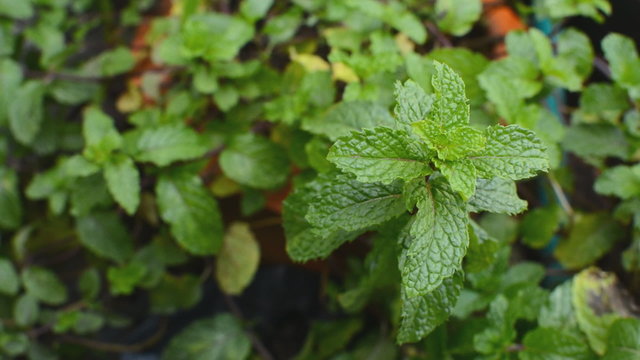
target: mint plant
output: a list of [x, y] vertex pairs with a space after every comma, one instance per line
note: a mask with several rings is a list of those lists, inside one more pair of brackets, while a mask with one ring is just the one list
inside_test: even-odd
[[[462, 282], [462, 262], [469, 246], [469, 210], [516, 214], [526, 209], [515, 193], [514, 181], [531, 177], [548, 169], [546, 148], [533, 132], [516, 125], [496, 125], [480, 130], [469, 125], [469, 106], [463, 80], [448, 66], [435, 61], [435, 72], [432, 79], [433, 93], [429, 94], [411, 80], [396, 85], [395, 123], [391, 126], [375, 126], [340, 137], [330, 148], [327, 159], [343, 172], [320, 176], [285, 202], [285, 227], [288, 237], [288, 251], [293, 258], [300, 261], [326, 256], [341, 244], [372, 228], [388, 226], [389, 222], [407, 213], [411, 214], [396, 241], [401, 247], [398, 261], [402, 282], [403, 317], [398, 337], [400, 343], [419, 340], [446, 319], [456, 301]], [[300, 224], [306, 221], [308, 228], [303, 230]]]

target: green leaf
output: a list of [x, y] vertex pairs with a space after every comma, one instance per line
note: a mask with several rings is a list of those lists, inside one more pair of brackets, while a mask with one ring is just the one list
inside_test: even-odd
[[85, 177], [77, 178], [69, 184], [70, 192], [71, 214], [77, 217], [87, 215], [95, 208], [109, 206], [113, 204], [112, 198], [107, 189], [107, 186], [102, 175], [96, 174]]
[[459, 74], [464, 81], [466, 96], [470, 100], [472, 107], [476, 104], [480, 105], [484, 103], [486, 99], [483, 91], [479, 84], [477, 77], [483, 72], [491, 62], [481, 54], [462, 47], [454, 47], [452, 48], [438, 48], [433, 50], [428, 53], [428, 59], [438, 61], [451, 67], [455, 72]]
[[482, 4], [480, 0], [465, 0], [461, 1], [449, 0], [438, 0], [436, 3], [435, 10], [438, 15], [438, 27], [445, 32], [457, 36], [461, 36], [469, 32], [473, 25], [480, 17], [482, 10]]
[[[398, 81], [395, 84], [395, 95], [397, 103], [394, 109], [395, 114], [398, 122], [406, 125], [410, 125], [415, 122], [425, 120], [432, 107], [434, 100], [432, 96], [428, 95], [422, 87], [412, 80], [408, 80], [403, 84]], [[404, 129], [409, 130], [411, 126], [406, 126]]]
[[621, 319], [614, 322], [609, 330], [607, 346], [607, 351], [602, 360], [632, 360], [640, 357], [640, 321], [636, 318], [630, 318], [628, 319]]
[[523, 219], [521, 223], [520, 230], [522, 234], [522, 242], [527, 245], [533, 248], [539, 249], [544, 247], [551, 241], [553, 236], [559, 228], [562, 218], [561, 210], [556, 206], [549, 206], [545, 207], [538, 207], [528, 212]]
[[597, 123], [601, 121], [612, 123], [617, 123], [624, 111], [628, 109], [630, 105], [625, 92], [622, 88], [611, 84], [603, 83], [592, 83], [584, 89], [580, 97], [580, 108], [572, 114], [572, 122]]
[[151, 162], [159, 166], [163, 167], [176, 161], [193, 159], [198, 158], [205, 154], [208, 150], [207, 146], [203, 138], [196, 131], [181, 124], [167, 124], [155, 127], [147, 128], [127, 134], [126, 141], [131, 144], [132, 149], [131, 151], [132, 155], [137, 161], [144, 162]]
[[266, 15], [273, 4], [274, 0], [244, 0], [240, 6], [240, 13], [246, 18], [252, 21], [256, 21], [262, 18]]
[[463, 160], [447, 161], [436, 161], [436, 164], [441, 172], [448, 181], [452, 189], [460, 194], [464, 200], [468, 200], [472, 196], [473, 196], [476, 190], [476, 169], [470, 160], [462, 159]]
[[437, 288], [443, 280], [451, 276], [460, 268], [463, 256], [465, 255], [469, 240], [467, 225], [468, 221], [465, 204], [457, 193], [453, 192], [451, 188], [441, 179], [431, 180], [419, 189], [416, 219], [411, 228], [412, 241], [407, 251], [402, 273], [402, 284], [407, 297], [412, 297], [425, 295]]
[[432, 291], [424, 295], [412, 297], [408, 297], [405, 291], [402, 292], [402, 315], [400, 327], [397, 338], [397, 342], [401, 344], [409, 342], [417, 342], [429, 334], [438, 326], [446, 321], [457, 301], [460, 292], [463, 286], [462, 273], [457, 273], [453, 276], [446, 279], [436, 288]]
[[572, 331], [579, 332], [578, 326], [572, 302], [572, 281], [567, 281], [556, 287], [552, 292], [547, 303], [541, 309], [538, 319], [539, 325], [546, 328], [555, 328], [560, 329], [567, 333]]
[[634, 166], [618, 166], [610, 168], [604, 171], [597, 179], [594, 186], [595, 191], [604, 195], [613, 195], [624, 199], [628, 199], [640, 195], [640, 165], [636, 165]]
[[32, 80], [24, 83], [16, 92], [13, 98], [8, 104], [8, 110], [9, 124], [14, 137], [21, 143], [25, 145], [31, 145], [40, 130], [44, 115], [44, 104], [43, 100], [45, 92], [45, 87], [43, 83], [39, 81]]
[[12, 0], [0, 0], [0, 14], [16, 19], [21, 20], [26, 20], [32, 17], [34, 13], [33, 5], [31, 0], [27, 0], [16, 2]]
[[478, 212], [483, 211], [513, 215], [523, 212], [527, 209], [527, 202], [518, 197], [517, 190], [515, 183], [511, 180], [499, 178], [494, 178], [489, 180], [485, 179], [477, 179], [475, 194], [469, 199], [467, 207], [469, 212]]
[[582, 338], [575, 334], [569, 333], [559, 329], [541, 327], [527, 333], [523, 340], [524, 350], [519, 353], [519, 358], [523, 360], [590, 360], [596, 358]]
[[317, 258], [324, 258], [341, 245], [355, 238], [356, 233], [338, 229], [334, 231], [329, 235], [322, 237], [314, 232], [311, 225], [305, 217], [308, 211], [309, 203], [313, 200], [314, 193], [306, 189], [299, 189], [287, 197], [283, 203], [283, 222], [286, 239], [286, 249], [289, 256], [295, 261], [305, 261]]
[[0, 215], [0, 228], [7, 229], [16, 229], [21, 225], [22, 221], [23, 213], [18, 184], [18, 178], [16, 172], [10, 169], [0, 166]]
[[221, 290], [230, 295], [239, 295], [251, 282], [258, 267], [260, 260], [260, 248], [255, 237], [251, 231], [248, 224], [235, 222], [231, 224], [225, 235], [223, 245], [216, 259], [216, 271], [215, 275]]
[[569, 127], [562, 142], [563, 147], [568, 151], [572, 152], [583, 158], [594, 158], [598, 159], [611, 156], [623, 159], [627, 158], [629, 150], [629, 145], [622, 131], [617, 127], [607, 124], [578, 124]]
[[186, 274], [178, 277], [166, 273], [158, 284], [149, 291], [149, 297], [151, 305], [151, 312], [161, 314], [171, 314], [177, 311], [190, 308], [197, 304], [202, 299], [202, 285], [198, 277], [190, 274]]
[[157, 201], [162, 219], [171, 225], [171, 232], [181, 246], [193, 254], [198, 255], [209, 255], [217, 253], [222, 245], [223, 228], [219, 209], [217, 203], [203, 186], [199, 177], [186, 171], [166, 172], [160, 176], [156, 188]]
[[80, 293], [84, 299], [91, 300], [95, 299], [98, 295], [100, 291], [101, 287], [101, 280], [99, 272], [96, 268], [89, 268], [81, 274], [78, 280], [78, 289]]
[[620, 318], [630, 316], [631, 302], [627, 295], [620, 288], [616, 276], [612, 273], [607, 273], [592, 267], [582, 271], [574, 277], [572, 292], [573, 305], [579, 327], [586, 335], [592, 349], [599, 355], [603, 355], [607, 348], [607, 335], [613, 323]]
[[286, 181], [289, 174], [289, 162], [288, 157], [284, 149], [265, 138], [254, 134], [245, 134], [234, 137], [228, 146], [220, 155], [220, 166], [226, 176], [240, 184], [260, 189], [270, 189], [282, 186]]
[[67, 290], [64, 285], [52, 271], [41, 267], [32, 266], [23, 270], [21, 277], [25, 288], [28, 294], [32, 296], [41, 302], [50, 305], [60, 305], [66, 302], [68, 298]]
[[85, 110], [83, 126], [83, 134], [85, 142], [85, 148], [83, 154], [88, 160], [98, 164], [102, 164], [108, 160], [112, 152], [122, 147], [122, 138], [115, 126], [112, 119], [106, 114], [96, 107], [91, 107]]
[[483, 354], [493, 354], [503, 352], [508, 345], [510, 345], [517, 334], [513, 326], [516, 320], [515, 316], [511, 310], [509, 301], [504, 295], [500, 294], [491, 302], [489, 310], [486, 317], [490, 324], [484, 330], [476, 334], [473, 339], [473, 343], [474, 349]]
[[118, 267], [110, 267], [107, 272], [107, 278], [110, 284], [110, 291], [112, 295], [128, 295], [132, 293], [135, 288], [144, 278], [147, 273], [147, 270], [144, 265], [136, 262], [131, 262], [131, 263]]
[[582, 16], [589, 17], [599, 22], [604, 20], [604, 15], [610, 15], [612, 8], [610, 4], [607, 0], [582, 0], [578, 1], [574, 0], [543, 0], [542, 5], [551, 18], [556, 19], [561, 19], [579, 15]]
[[449, 128], [444, 124], [433, 121], [427, 120], [414, 123], [412, 126], [414, 132], [434, 150], [438, 152], [438, 157], [442, 160], [457, 160], [462, 159], [472, 154], [480, 152], [485, 148], [486, 142], [486, 138], [482, 132], [470, 126], [456, 126]]
[[330, 236], [339, 230], [352, 231], [361, 230], [384, 222], [400, 215], [405, 211], [401, 187], [397, 184], [386, 185], [378, 183], [362, 183], [343, 175], [339, 175], [333, 178], [319, 180], [313, 199], [310, 203], [306, 219], [315, 227], [314, 231], [323, 238]]
[[133, 243], [126, 229], [115, 212], [97, 212], [85, 216], [79, 217], [76, 222], [76, 228], [80, 242], [89, 250], [99, 256], [121, 263], [130, 258], [133, 252]]
[[353, 131], [359, 131], [366, 128], [373, 128], [383, 126], [391, 128], [396, 128], [396, 121], [385, 107], [377, 103], [373, 103], [358, 101], [351, 101], [349, 102], [341, 102], [331, 108], [324, 114], [303, 120], [302, 128], [312, 133], [326, 136], [333, 141], [343, 136], [347, 136]]
[[23, 80], [23, 75], [22, 70], [19, 64], [9, 58], [0, 59], [0, 124], [4, 125], [9, 116], [9, 108], [15, 101], [15, 95], [18, 91]]
[[465, 84], [458, 74], [448, 66], [437, 61], [434, 61], [435, 73], [432, 79], [432, 84], [434, 91], [435, 99], [430, 116], [430, 119], [442, 126], [450, 127], [460, 125], [468, 125], [470, 110], [465, 92]]
[[14, 306], [14, 319], [17, 325], [22, 327], [26, 327], [35, 324], [38, 318], [39, 312], [39, 307], [37, 299], [29, 294], [24, 294], [17, 299]]
[[0, 258], [0, 293], [7, 295], [16, 295], [20, 287], [20, 281], [17, 274], [15, 269], [11, 261], [5, 258]]
[[576, 214], [572, 228], [568, 238], [560, 242], [554, 253], [555, 256], [566, 269], [578, 269], [583, 268], [594, 263], [604, 255], [608, 253], [615, 243], [623, 238], [624, 232], [620, 225], [612, 219], [607, 213], [594, 213], [585, 214]]
[[627, 90], [632, 98], [636, 99], [640, 98], [640, 59], [634, 42], [629, 38], [617, 33], [611, 33], [606, 36], [601, 43], [605, 56], [609, 63], [612, 76], [616, 83]]
[[486, 134], [487, 141], [485, 149], [480, 154], [469, 157], [478, 171], [479, 176], [485, 178], [497, 177], [514, 180], [524, 179], [535, 176], [540, 171], [546, 171], [548, 167], [548, 161], [545, 147], [533, 132], [515, 125], [505, 126], [496, 125], [487, 129]]
[[133, 215], [136, 211], [140, 202], [140, 175], [133, 161], [129, 157], [122, 155], [112, 157], [105, 165], [104, 170], [104, 175], [109, 191], [117, 202], [122, 206], [129, 215]]
[[295, 357], [296, 360], [310, 360], [327, 359], [344, 349], [358, 333], [363, 328], [363, 323], [361, 319], [357, 318], [346, 318], [346, 319], [314, 321], [312, 324], [304, 344], [301, 350]]
[[192, 15], [188, 18], [183, 26], [182, 33], [182, 53], [189, 57], [201, 57], [211, 62], [223, 60], [231, 60], [236, 57], [241, 48], [254, 36], [254, 28], [246, 22], [240, 19], [219, 13], [210, 12]]
[[198, 320], [190, 324], [177, 335], [173, 337], [162, 354], [162, 360], [221, 360], [234, 359], [241, 360], [245, 359], [249, 356], [251, 348], [251, 343], [244, 331], [240, 323], [231, 314], [221, 314], [213, 318]]
[[395, 130], [384, 127], [378, 127], [373, 129], [364, 129], [360, 132], [340, 138], [330, 149], [327, 159], [332, 162], [343, 171], [356, 175], [358, 181], [365, 182], [374, 182], [378, 181], [386, 185], [397, 179], [408, 180], [429, 174], [432, 170], [429, 164], [429, 153], [422, 148], [402, 130]]
[[111, 77], [125, 73], [131, 70], [135, 65], [136, 60], [133, 55], [131, 49], [122, 46], [102, 53], [97, 58], [93, 59], [99, 70], [100, 75], [107, 77]]

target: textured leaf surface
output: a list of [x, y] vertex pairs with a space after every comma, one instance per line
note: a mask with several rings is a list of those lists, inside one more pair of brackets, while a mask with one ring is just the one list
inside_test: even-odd
[[407, 80], [404, 84], [396, 81], [395, 88], [395, 94], [397, 102], [394, 111], [398, 121], [405, 125], [410, 125], [415, 122], [425, 120], [433, 104], [433, 98], [425, 92], [423, 88], [415, 82], [411, 80]]
[[260, 248], [256, 240], [247, 223], [232, 223], [224, 237], [222, 248], [216, 258], [216, 271], [215, 275], [220, 287], [225, 293], [233, 295], [239, 295], [250, 283], [258, 267], [260, 259]]
[[217, 253], [222, 244], [223, 230], [220, 212], [216, 201], [211, 195], [207, 189], [203, 187], [199, 177], [190, 173], [177, 171], [164, 174], [159, 178], [156, 188], [157, 201], [162, 219], [171, 225], [171, 232], [181, 246], [195, 255], [209, 255]]
[[516, 186], [514, 181], [500, 178], [494, 178], [489, 180], [485, 179], [477, 179], [475, 194], [469, 200], [467, 209], [471, 212], [477, 212], [484, 211], [496, 213], [502, 213], [512, 215], [520, 213], [527, 209], [527, 202], [518, 197]]
[[283, 204], [283, 223], [287, 242], [286, 249], [289, 256], [296, 261], [305, 261], [318, 258], [323, 258], [327, 256], [334, 250], [344, 243], [353, 239], [358, 234], [353, 232], [349, 232], [339, 229], [334, 231], [330, 234], [323, 237], [315, 233], [305, 217], [308, 211], [309, 203], [313, 199], [313, 194], [310, 190], [299, 190], [287, 197]]
[[114, 156], [110, 161], [105, 164], [104, 171], [104, 175], [109, 191], [117, 202], [122, 206], [129, 215], [134, 214], [140, 202], [140, 175], [133, 161], [129, 157], [121, 155], [122, 156]]
[[408, 297], [413, 297], [427, 294], [437, 288], [445, 278], [451, 277], [460, 266], [468, 245], [469, 239], [467, 227], [467, 215], [465, 205], [461, 198], [454, 192], [441, 180], [431, 181], [421, 189], [418, 202], [418, 212], [410, 231], [412, 238], [402, 270], [402, 276], [404, 288]]
[[470, 160], [462, 159], [464, 160], [448, 161], [437, 161], [438, 168], [448, 181], [452, 189], [460, 194], [464, 200], [468, 199], [475, 193], [476, 187], [476, 169]]
[[411, 297], [407, 297], [406, 293], [402, 291], [402, 318], [397, 340], [399, 344], [410, 342], [416, 342], [426, 336], [442, 323], [447, 320], [452, 310], [455, 305], [459, 294], [463, 286], [461, 272], [455, 275], [446, 279], [434, 290], [426, 295]]
[[465, 84], [458, 74], [453, 71], [450, 67], [434, 60], [435, 69], [435, 73], [432, 79], [432, 84], [435, 95], [435, 100], [430, 118], [434, 121], [440, 124], [449, 126], [462, 125], [467, 125], [469, 122], [469, 117], [470, 111], [465, 92]]
[[162, 360], [221, 360], [234, 359], [243, 360], [249, 356], [251, 345], [250, 341], [244, 332], [240, 323], [231, 314], [221, 314], [213, 318], [198, 320], [190, 324], [170, 341], [162, 356]]
[[469, 155], [480, 151], [484, 149], [486, 142], [486, 138], [482, 132], [469, 126], [455, 126], [452, 128], [448, 128], [443, 124], [433, 121], [427, 120], [425, 121], [417, 122], [412, 125], [414, 132], [428, 144], [431, 149], [437, 151], [439, 158], [443, 160], [456, 160], [461, 159]]
[[66, 302], [68, 297], [67, 290], [64, 285], [56, 275], [50, 270], [40, 267], [33, 266], [25, 269], [21, 275], [24, 286], [28, 294], [36, 298], [43, 303], [51, 305], [60, 305]]
[[428, 152], [421, 148], [417, 142], [409, 137], [404, 131], [381, 127], [371, 129], [365, 129], [358, 133], [353, 133], [349, 136], [341, 138], [333, 145], [328, 154], [327, 159], [337, 165], [341, 170], [354, 174], [360, 182], [380, 182], [388, 184], [397, 179], [409, 180], [421, 176], [425, 176], [431, 172]]
[[76, 222], [76, 228], [80, 242], [87, 248], [99, 256], [107, 258], [120, 263], [126, 261], [133, 253], [133, 245], [132, 240], [115, 212], [101, 212], [87, 215], [78, 218]]
[[499, 177], [514, 180], [524, 179], [534, 176], [540, 171], [546, 171], [548, 167], [548, 161], [545, 147], [532, 131], [514, 125], [506, 126], [497, 125], [487, 129], [486, 133], [487, 141], [485, 149], [482, 154], [470, 157], [478, 171], [478, 175], [484, 178]]
[[158, 126], [159, 127], [146, 128], [138, 132], [131, 133], [129, 136], [129, 141], [133, 142], [133, 153], [135, 159], [142, 162], [151, 162], [159, 166], [165, 166], [173, 162], [181, 160], [190, 160], [204, 155], [208, 150], [203, 140], [194, 130], [183, 125], [173, 124]]
[[286, 152], [276, 144], [263, 137], [251, 134], [246, 134], [234, 138], [229, 145], [220, 155], [220, 165], [224, 173], [230, 178], [241, 184], [260, 189], [266, 189], [275, 188], [282, 185], [287, 179], [289, 172], [289, 161]]
[[396, 184], [386, 185], [378, 183], [362, 183], [343, 175], [338, 175], [332, 179], [320, 182], [316, 193], [310, 204], [306, 218], [315, 228], [316, 234], [327, 237], [339, 230], [353, 231], [360, 230], [379, 224], [398, 216], [404, 212], [405, 208], [402, 196], [402, 187]]
[[391, 128], [396, 128], [396, 121], [385, 107], [377, 103], [373, 103], [360, 101], [351, 101], [349, 102], [342, 102], [332, 107], [324, 114], [307, 120], [302, 124], [302, 128], [315, 134], [323, 135], [334, 141], [343, 136], [349, 135], [353, 131], [359, 131], [363, 129], [384, 126]]
[[636, 318], [630, 318], [628, 319], [621, 319], [614, 322], [609, 331], [608, 336], [608, 341], [607, 352], [603, 359], [606, 360], [631, 360], [640, 358], [640, 320]]

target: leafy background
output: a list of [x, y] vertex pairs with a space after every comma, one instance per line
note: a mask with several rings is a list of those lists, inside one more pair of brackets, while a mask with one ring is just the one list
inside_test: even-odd
[[[634, 359], [640, 357], [640, 323], [637, 302], [640, 296], [640, 170], [638, 166], [640, 77], [634, 2], [597, 0], [478, 1], [274, 0], [210, 1], [0, 0], [0, 279], [0, 358], [46, 359], [121, 358], [136, 359], [136, 352], [163, 359], [295, 358], [300, 359]], [[489, 172], [490, 165], [469, 165], [467, 157], [491, 149], [492, 132], [517, 131], [546, 156], [517, 173]], [[439, 238], [443, 232], [452, 243], [426, 256], [417, 244]], [[500, 10], [522, 18], [501, 31], [492, 20]], [[419, 166], [378, 164], [378, 156], [409, 157]], [[442, 267], [437, 276], [408, 271], [425, 263]], [[384, 202], [366, 208], [350, 206], [381, 194]], [[420, 214], [429, 203], [439, 209], [434, 219]], [[449, 226], [455, 212], [454, 231], [434, 231]], [[506, 144], [524, 150], [523, 141]], [[425, 119], [446, 123], [435, 127]]]

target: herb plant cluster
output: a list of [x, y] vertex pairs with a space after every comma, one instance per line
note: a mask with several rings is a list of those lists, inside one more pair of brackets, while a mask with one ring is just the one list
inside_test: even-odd
[[[621, 360], [640, 358], [640, 221], [640, 59], [634, 40], [614, 32], [595, 42], [581, 30], [564, 25], [573, 19], [589, 19], [595, 29], [612, 14], [608, 0], [544, 0], [489, 3], [478, 0], [290, 0], [120, 0], [0, 0], [0, 358], [56, 359], [117, 358], [119, 353], [144, 353], [167, 360], [277, 358], [355, 360], [360, 359], [592, 359]], [[288, 268], [321, 270], [321, 308], [305, 319], [305, 340], [282, 349], [277, 338], [266, 341], [264, 318], [246, 316], [236, 300], [253, 288], [274, 286], [256, 276], [286, 250]], [[228, 310], [208, 313], [176, 328], [166, 328], [206, 301], [212, 293], [228, 304]], [[494, 34], [487, 17], [497, 6], [524, 21], [506, 34]], [[141, 342], [114, 333], [131, 334], [148, 322], [156, 325]], [[550, 34], [540, 24], [555, 25]]]

